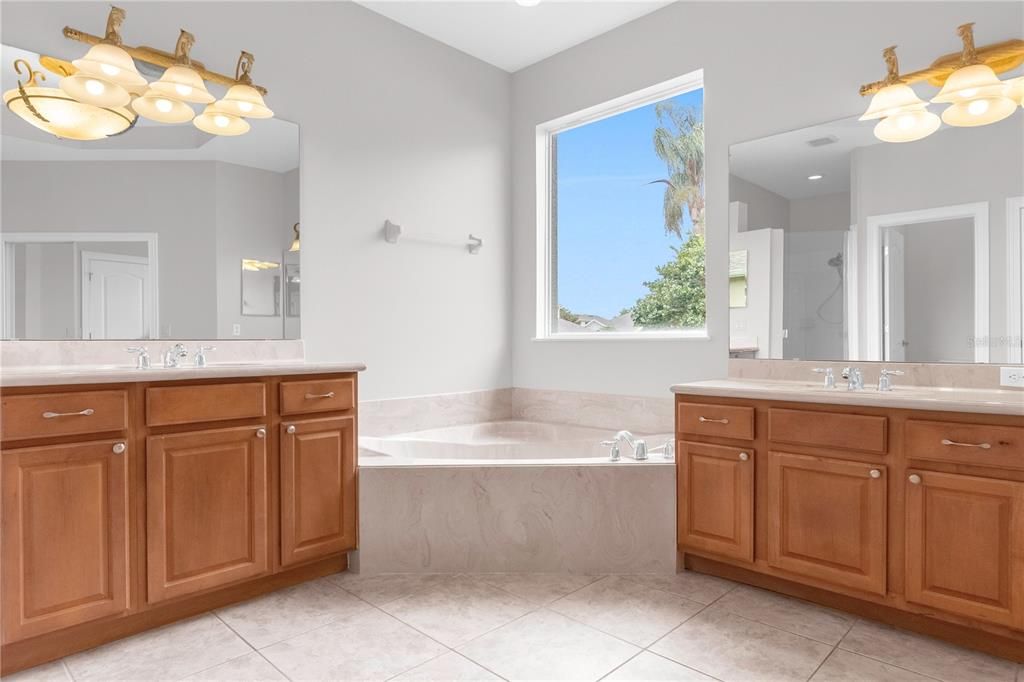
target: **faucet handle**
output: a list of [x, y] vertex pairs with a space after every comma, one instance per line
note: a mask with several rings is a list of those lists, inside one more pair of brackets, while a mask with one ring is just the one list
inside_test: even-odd
[[901, 376], [905, 374], [905, 372], [901, 370], [892, 370], [884, 368], [880, 370], [880, 375], [885, 376]]
[[905, 374], [905, 372], [900, 370], [892, 370], [884, 368], [880, 370], [878, 384], [878, 391], [883, 392], [893, 391], [893, 385], [890, 376], [901, 376]]
[[194, 363], [196, 367], [203, 367], [207, 366], [207, 360], [205, 354], [206, 351], [216, 350], [216, 346], [207, 346], [199, 345], [194, 358]]
[[150, 358], [148, 352], [148, 348], [144, 346], [139, 346], [137, 347], [126, 347], [126, 352], [132, 353], [137, 355], [136, 364], [136, 369], [146, 369], [150, 368]]
[[835, 388], [835, 377], [833, 367], [827, 367], [825, 368], [813, 368], [811, 371], [815, 373], [824, 374], [824, 384], [825, 388]]
[[610, 447], [609, 460], [613, 462], [620, 461], [621, 457], [618, 439], [614, 440], [607, 440], [601, 441], [601, 445], [605, 447]]

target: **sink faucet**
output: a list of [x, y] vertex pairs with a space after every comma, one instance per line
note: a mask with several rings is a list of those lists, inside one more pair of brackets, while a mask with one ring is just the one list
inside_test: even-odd
[[165, 368], [176, 368], [180, 366], [180, 361], [188, 357], [188, 352], [184, 345], [180, 343], [176, 343], [175, 345], [165, 351], [163, 358], [163, 363]]
[[863, 373], [859, 368], [853, 367], [847, 367], [843, 369], [842, 376], [843, 378], [848, 380], [847, 390], [852, 391], [863, 390], [864, 384]]

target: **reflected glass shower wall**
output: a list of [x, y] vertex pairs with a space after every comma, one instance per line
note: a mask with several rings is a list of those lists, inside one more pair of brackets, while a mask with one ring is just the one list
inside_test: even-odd
[[847, 357], [846, 272], [848, 230], [822, 231], [785, 231], [783, 324], [786, 331], [783, 348], [785, 359], [814, 360], [834, 360]]

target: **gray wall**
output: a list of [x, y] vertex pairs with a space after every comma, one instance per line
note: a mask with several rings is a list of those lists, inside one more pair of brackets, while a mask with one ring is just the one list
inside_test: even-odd
[[748, 230], [754, 230], [767, 228], [788, 229], [790, 222], [790, 204], [788, 199], [764, 188], [734, 175], [729, 175], [729, 200], [742, 202], [748, 205]]
[[[515, 386], [662, 395], [673, 382], [725, 376], [729, 328], [727, 298], [729, 172], [728, 149], [731, 144], [861, 113], [867, 104], [858, 94], [859, 85], [885, 75], [880, 49], [898, 43], [904, 68], [919, 68], [955, 48], [955, 26], [974, 20], [978, 45], [1018, 36], [1024, 17], [1020, 3], [982, 2], [935, 3], [889, 2], [882, 5], [857, 2], [679, 2], [517, 72], [513, 79], [514, 113], [514, 382]], [[535, 134], [537, 125], [701, 68], [705, 74], [706, 162], [709, 340], [613, 342], [535, 342], [536, 258]], [[888, 145], [894, 155], [903, 153], [908, 145]]]
[[[239, 49], [255, 54], [254, 80], [270, 89], [267, 101], [278, 117], [301, 125], [304, 334], [308, 358], [320, 360], [359, 360], [369, 364], [361, 384], [361, 398], [379, 398], [510, 386], [509, 125], [510, 75], [349, 2], [128, 2], [123, 34], [126, 42], [172, 49], [176, 27], [185, 26], [198, 37], [192, 55], [217, 71], [233, 74]], [[110, 5], [100, 2], [3, 2], [2, 41], [73, 60], [86, 49], [61, 37], [60, 27], [67, 25], [100, 31]], [[385, 218], [402, 224], [408, 237], [397, 245], [386, 244], [380, 235]], [[468, 256], [464, 239], [472, 231], [486, 242], [479, 256]], [[413, 242], [416, 235], [438, 235], [444, 247]]]

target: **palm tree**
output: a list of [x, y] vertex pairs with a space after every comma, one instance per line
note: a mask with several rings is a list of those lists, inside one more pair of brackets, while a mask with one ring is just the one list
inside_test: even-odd
[[653, 141], [656, 154], [665, 162], [669, 178], [652, 181], [648, 184], [662, 183], [666, 185], [663, 210], [666, 232], [682, 237], [683, 206], [687, 206], [694, 234], [703, 236], [705, 228], [704, 213], [704, 123], [692, 108], [677, 106], [674, 102], [665, 101], [657, 104], [655, 110], [660, 125], [654, 130]]

